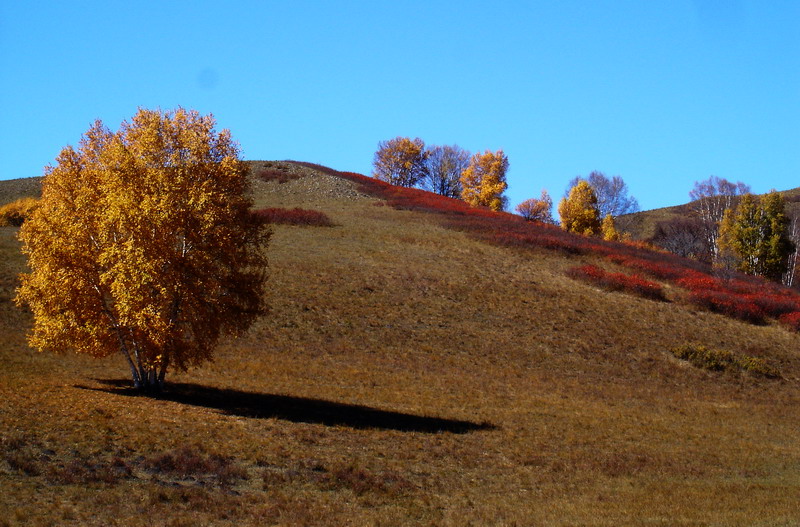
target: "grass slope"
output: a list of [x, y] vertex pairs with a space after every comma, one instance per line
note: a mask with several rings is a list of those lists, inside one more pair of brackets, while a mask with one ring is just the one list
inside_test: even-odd
[[[34, 353], [24, 342], [28, 316], [10, 304], [15, 274], [24, 266], [12, 228], [0, 228], [0, 499], [0, 525], [273, 525], [797, 525], [800, 488], [800, 389], [800, 336], [772, 323], [756, 327], [674, 301], [655, 301], [601, 289], [565, 276], [575, 265], [603, 263], [595, 255], [492, 245], [448, 225], [450, 215], [391, 209], [353, 182], [297, 164], [252, 162], [256, 206], [319, 210], [332, 219], [334, 227], [276, 226], [271, 246], [270, 313], [245, 336], [225, 341], [212, 364], [168, 377], [170, 391], [160, 399], [134, 396], [126, 389], [125, 366], [118, 357], [102, 360]], [[668, 352], [689, 343], [764, 358], [781, 371], [781, 379], [699, 370]], [[291, 172], [292, 177], [255, 177], [263, 169]], [[676, 289], [664, 283], [669, 298]]]

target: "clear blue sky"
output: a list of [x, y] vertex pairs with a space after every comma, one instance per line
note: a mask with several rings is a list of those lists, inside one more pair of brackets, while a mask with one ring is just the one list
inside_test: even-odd
[[3, 0], [0, 4], [0, 179], [37, 176], [66, 144], [75, 144], [96, 117], [115, 129], [141, 107], [169, 109], [179, 105], [215, 115], [220, 128], [229, 128], [242, 147], [244, 159], [293, 159], [320, 163], [342, 170], [369, 173], [377, 142], [397, 136], [421, 137], [427, 144], [457, 144], [471, 151], [504, 149], [510, 160], [508, 195], [513, 205], [546, 189], [558, 200], [570, 178], [597, 170], [623, 177], [645, 210], [686, 202], [693, 183], [713, 175], [749, 183], [755, 192], [800, 187], [800, 0], [548, 1], [252, 1], [224, 2], [56, 1], [28, 2]]

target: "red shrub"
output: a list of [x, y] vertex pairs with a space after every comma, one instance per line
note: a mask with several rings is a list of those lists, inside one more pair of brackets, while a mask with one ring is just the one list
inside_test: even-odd
[[765, 321], [766, 314], [762, 308], [748, 298], [722, 291], [714, 290], [698, 291], [690, 292], [688, 299], [690, 303], [716, 313], [722, 314], [727, 316], [755, 324], [763, 324]]
[[305, 226], [334, 226], [333, 222], [323, 213], [319, 211], [296, 208], [292, 209], [278, 208], [267, 208], [254, 211], [253, 214], [262, 218], [268, 223]]
[[282, 184], [294, 179], [298, 179], [301, 175], [274, 168], [261, 168], [256, 174], [258, 178], [266, 182], [272, 181], [276, 181], [281, 184]]
[[656, 300], [666, 300], [662, 287], [658, 284], [644, 279], [636, 275], [626, 275], [622, 273], [611, 273], [593, 265], [585, 265], [571, 269], [566, 273], [572, 278], [577, 279], [591, 283], [612, 291], [622, 291], [640, 296], [646, 298]]
[[782, 315], [779, 319], [781, 323], [796, 332], [800, 332], [800, 311], [796, 311]]

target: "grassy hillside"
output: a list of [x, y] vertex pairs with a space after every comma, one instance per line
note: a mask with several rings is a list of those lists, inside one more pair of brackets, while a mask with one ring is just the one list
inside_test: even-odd
[[[333, 227], [275, 226], [270, 249], [270, 313], [241, 338], [225, 340], [212, 363], [184, 374], [169, 374], [170, 390], [161, 398], [138, 397], [127, 389], [125, 365], [118, 356], [103, 360], [35, 353], [24, 344], [28, 316], [10, 303], [15, 276], [25, 266], [11, 227], [0, 228], [0, 459], [0, 525], [568, 525], [797, 525], [800, 490], [800, 336], [770, 319], [757, 326], [692, 306], [676, 283], [659, 279], [666, 302], [610, 291], [567, 277], [569, 270], [586, 263], [624, 271], [597, 251], [538, 230], [539, 245], [525, 244], [526, 225], [489, 214], [473, 218], [454, 204], [438, 213], [392, 208], [430, 209], [357, 183], [359, 178], [296, 164], [251, 162], [256, 207], [301, 208], [325, 212]], [[777, 379], [735, 371], [707, 371], [675, 357], [669, 350], [691, 343], [766, 360], [781, 373]]]

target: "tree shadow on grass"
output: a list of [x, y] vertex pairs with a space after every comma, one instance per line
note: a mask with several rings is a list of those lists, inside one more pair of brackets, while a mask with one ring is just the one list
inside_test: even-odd
[[481, 430], [493, 430], [495, 426], [489, 423], [476, 423], [469, 421], [422, 416], [324, 400], [292, 396], [258, 393], [211, 387], [190, 383], [170, 383], [162, 393], [143, 393], [131, 387], [129, 380], [111, 379], [94, 379], [107, 387], [101, 388], [85, 386], [75, 386], [81, 389], [101, 391], [118, 395], [147, 397], [218, 410], [229, 415], [253, 418], [276, 418], [293, 422], [322, 424], [329, 426], [344, 426], [360, 429], [378, 429], [428, 433], [447, 432], [461, 434]]

